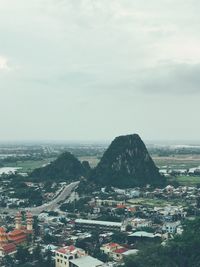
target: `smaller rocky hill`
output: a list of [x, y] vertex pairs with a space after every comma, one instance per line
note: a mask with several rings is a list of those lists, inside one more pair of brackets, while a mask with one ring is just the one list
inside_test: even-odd
[[50, 180], [55, 182], [62, 181], [73, 181], [78, 180], [81, 176], [85, 176], [88, 174], [89, 164], [86, 163], [86, 161], [83, 165], [75, 156], [68, 152], [64, 152], [66, 153], [61, 154], [57, 159], [44, 167], [38, 168], [33, 171], [30, 175], [30, 179], [31, 178], [38, 181], [46, 181]]

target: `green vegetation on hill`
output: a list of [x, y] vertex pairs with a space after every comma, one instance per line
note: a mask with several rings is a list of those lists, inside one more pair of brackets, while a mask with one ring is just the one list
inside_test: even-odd
[[160, 175], [158, 169], [155, 165], [147, 150], [145, 145], [141, 139], [136, 133], [132, 135], [122, 136], [117, 137], [111, 144], [104, 154], [102, 158], [97, 166], [91, 173], [90, 177], [91, 181], [101, 185], [110, 185], [120, 187], [145, 186], [147, 184], [158, 186], [164, 185], [166, 179]]
[[82, 165], [80, 161], [70, 153], [68, 152], [64, 152], [66, 153], [61, 154], [57, 159], [44, 167], [35, 169], [30, 175], [31, 178], [36, 181], [43, 181], [48, 180], [57, 181], [73, 181], [78, 179], [82, 176], [86, 175], [88, 171], [88, 166], [87, 164], [87, 169], [85, 168], [86, 164]]
[[159, 245], [152, 245], [142, 249], [137, 256], [129, 256], [125, 261], [125, 267], [185, 267], [196, 267], [200, 266], [200, 256], [199, 252], [200, 244], [200, 218], [195, 219], [197, 220], [191, 221], [187, 221], [184, 226], [184, 231], [182, 235], [177, 235], [174, 239], [169, 241], [165, 246]]
[[114, 186], [123, 188], [138, 186], [145, 186], [149, 184], [153, 186], [163, 186], [165, 183], [165, 178], [159, 174], [159, 172], [148, 152], [145, 145], [141, 139], [137, 134], [132, 134], [134, 135], [120, 136], [116, 138], [105, 152], [102, 158], [96, 168], [92, 169], [87, 161], [81, 162], [74, 156], [68, 152], [63, 153], [54, 161], [44, 167], [35, 169], [30, 175], [30, 178], [35, 181], [73, 181], [78, 179], [83, 176], [86, 178], [89, 177], [89, 180], [86, 180], [86, 187], [90, 187], [91, 183], [92, 187], [107, 186]]

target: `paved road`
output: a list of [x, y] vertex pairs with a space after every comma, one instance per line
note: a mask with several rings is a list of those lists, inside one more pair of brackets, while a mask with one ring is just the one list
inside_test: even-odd
[[[63, 201], [68, 197], [69, 197], [74, 190], [77, 186], [79, 184], [79, 180], [78, 182], [74, 182], [70, 184], [65, 186], [62, 191], [56, 198], [49, 202], [37, 207], [31, 208], [27, 208], [24, 210], [29, 210], [33, 215], [37, 215], [43, 211], [53, 211], [59, 207], [59, 202]], [[15, 215], [19, 209], [9, 209], [5, 208], [7, 209], [0, 209], [0, 213], [6, 212], [11, 215]]]
[[66, 186], [65, 186], [61, 193], [56, 198], [49, 202], [37, 207], [29, 209], [32, 214], [37, 215], [43, 211], [52, 211], [59, 207], [59, 202], [63, 201], [64, 200], [68, 197], [69, 197], [72, 192], [77, 186], [80, 183], [78, 182], [74, 182], [70, 184]]

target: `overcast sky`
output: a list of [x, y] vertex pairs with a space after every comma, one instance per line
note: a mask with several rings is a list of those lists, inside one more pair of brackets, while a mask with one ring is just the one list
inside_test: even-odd
[[199, 121], [200, 107], [200, 0], [194, 0], [17, 0], [0, 0], [0, 133], [0, 140], [101, 140], [108, 140], [118, 135], [138, 132], [144, 140], [163, 139], [200, 140], [200, 125]]

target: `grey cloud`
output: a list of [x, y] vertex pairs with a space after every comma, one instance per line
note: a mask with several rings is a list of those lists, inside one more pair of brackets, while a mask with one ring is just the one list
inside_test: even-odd
[[142, 74], [138, 75], [138, 80], [135, 85], [144, 92], [152, 93], [165, 94], [200, 94], [200, 64], [187, 64], [185, 63], [183, 64], [162, 65], [150, 70], [148, 70]]
[[[0, 139], [7, 138], [46, 138], [79, 139], [81, 134], [81, 139], [95, 139], [110, 138], [118, 134], [135, 131], [143, 133], [147, 139], [162, 137], [178, 138], [180, 134], [184, 134], [183, 138], [187, 139], [188, 131], [185, 127], [185, 122], [183, 118], [194, 118], [199, 111], [200, 54], [199, 46], [200, 42], [200, 34], [199, 27], [200, 23], [199, 12], [200, 2], [196, 0], [185, 1], [179, 0], [134, 0], [28, 0], [0, 0], [0, 58], [9, 59], [8, 64], [11, 70], [5, 73], [0, 72], [0, 94], [1, 98], [0, 117], [2, 128]], [[170, 123], [175, 130], [172, 134], [164, 124], [169, 115], [172, 119]], [[193, 120], [189, 122], [195, 136], [199, 136], [200, 132]], [[167, 108], [169, 98], [171, 107], [167, 114], [157, 112], [163, 108]], [[183, 104], [179, 107], [180, 115], [177, 111], [177, 103], [181, 100]], [[147, 121], [151, 123], [153, 131], [150, 131]], [[16, 132], [16, 121], [20, 125]], [[178, 120], [180, 131], [175, 124]], [[189, 111], [184, 109], [187, 104]], [[127, 120], [130, 115], [131, 121]]]

